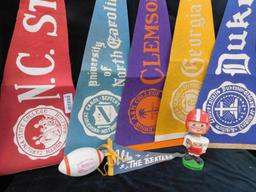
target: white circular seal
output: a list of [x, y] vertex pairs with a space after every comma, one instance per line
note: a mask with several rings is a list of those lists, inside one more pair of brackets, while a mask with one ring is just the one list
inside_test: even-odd
[[206, 100], [203, 105], [203, 109], [208, 112], [210, 118], [212, 131], [218, 134], [225, 134], [231, 136], [235, 136], [240, 133], [244, 133], [248, 132], [252, 125], [256, 124], [256, 97], [254, 93], [248, 89], [244, 84], [240, 83], [235, 84], [227, 81], [223, 83], [217, 88], [210, 91]]
[[13, 129], [14, 133], [14, 142], [17, 146], [20, 153], [27, 156], [32, 160], [41, 159], [46, 159], [52, 156], [55, 156], [59, 154], [60, 150], [64, 147], [67, 135], [67, 129], [69, 120], [64, 114], [61, 109], [58, 109], [52, 106], [45, 106], [41, 105], [37, 107], [29, 109], [22, 115], [18, 119]]
[[105, 90], [103, 90], [92, 96], [86, 97], [78, 114], [78, 118], [83, 127], [86, 134], [90, 136], [95, 136], [102, 140], [104, 140], [108, 138], [113, 134], [115, 133], [116, 127], [116, 121], [119, 109], [121, 98], [120, 96], [116, 95], [109, 91]]

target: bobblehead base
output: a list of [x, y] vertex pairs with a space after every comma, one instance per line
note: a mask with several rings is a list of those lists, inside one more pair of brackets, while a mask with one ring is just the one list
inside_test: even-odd
[[204, 167], [204, 161], [199, 157], [200, 158], [200, 162], [198, 162], [198, 160], [193, 158], [191, 159], [187, 159], [186, 156], [182, 158], [182, 163], [185, 167], [194, 171], [202, 171]]

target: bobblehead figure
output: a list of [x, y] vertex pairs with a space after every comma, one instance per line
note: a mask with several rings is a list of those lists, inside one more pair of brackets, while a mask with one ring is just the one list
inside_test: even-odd
[[204, 165], [204, 161], [199, 156], [205, 153], [209, 143], [209, 139], [203, 136], [202, 135], [207, 133], [209, 129], [210, 125], [208, 113], [200, 109], [195, 109], [188, 113], [186, 121], [186, 129], [187, 127], [189, 133], [185, 136], [183, 143], [184, 146], [186, 147], [187, 151], [186, 155], [183, 157], [182, 161], [184, 166], [192, 170], [199, 171], [203, 169]]

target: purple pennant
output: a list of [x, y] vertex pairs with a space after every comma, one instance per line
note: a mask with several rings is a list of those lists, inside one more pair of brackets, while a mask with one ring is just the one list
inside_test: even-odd
[[129, 58], [128, 73], [120, 107], [115, 138], [116, 143], [124, 146], [131, 145], [153, 142], [154, 138], [156, 124], [163, 87], [168, 67], [171, 42], [171, 36], [168, 12], [167, 5], [165, 0], [140, 0], [139, 6], [131, 50]]

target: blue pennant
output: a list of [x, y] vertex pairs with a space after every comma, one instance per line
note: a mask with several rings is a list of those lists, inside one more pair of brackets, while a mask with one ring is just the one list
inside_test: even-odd
[[[184, 154], [176, 152], [177, 153], [162, 153], [154, 152], [142, 151], [138, 151], [124, 147], [114, 143], [113, 148], [118, 155], [123, 159], [126, 160], [122, 162], [122, 161], [118, 160], [116, 165], [115, 166], [113, 171], [113, 175], [115, 175], [129, 172], [141, 169], [150, 166], [164, 162], [172, 160], [175, 158], [182, 157], [184, 156]], [[109, 175], [112, 176], [112, 174]]]
[[255, 110], [256, 104], [256, 46], [256, 2], [253, 0], [229, 0], [226, 9], [219, 32], [211, 60], [209, 65], [208, 72], [203, 84], [198, 101], [197, 106], [198, 108], [202, 108], [209, 113], [211, 124], [211, 129], [208, 134], [211, 143], [220, 144], [256, 144], [256, 114]]
[[97, 0], [95, 6], [90, 29], [85, 50], [75, 98], [71, 116], [65, 153], [65, 155], [77, 148], [84, 147], [97, 147], [101, 144], [106, 142], [106, 139], [115, 133], [116, 125], [116, 121], [119, 109], [122, 91], [125, 82], [127, 66], [128, 55], [130, 44], [128, 22], [128, 17], [126, 0]]

